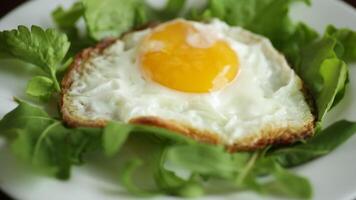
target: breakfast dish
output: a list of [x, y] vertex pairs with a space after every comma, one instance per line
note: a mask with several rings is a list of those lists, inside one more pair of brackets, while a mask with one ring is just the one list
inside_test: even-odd
[[268, 39], [237, 27], [231, 27], [218, 20], [205, 24], [180, 20], [175, 20], [155, 27], [127, 34], [120, 40], [106, 41], [98, 44], [96, 48], [86, 49], [78, 56], [63, 80], [62, 112], [64, 121], [74, 126], [82, 126], [103, 127], [111, 120], [158, 126], [176, 131], [200, 141], [225, 145], [232, 151], [262, 148], [275, 143], [291, 143], [305, 138], [313, 134], [314, 126], [314, 117], [306, 99], [302, 81], [292, 70], [284, 57], [275, 50]]
[[[43, 6], [47, 11], [30, 21], [5, 22], [10, 16], [0, 23], [0, 64], [2, 72], [0, 82], [10, 86], [0, 88], [0, 93], [9, 100], [0, 110], [4, 116], [0, 121], [0, 187], [18, 199], [41, 199], [54, 191], [66, 191], [53, 198], [66, 199], [80, 198], [93, 199], [137, 198], [143, 196], [163, 198], [187, 197], [218, 198], [245, 198], [341, 199], [350, 197], [356, 185], [352, 178], [354, 143], [356, 128], [352, 99], [355, 82], [353, 64], [356, 60], [356, 27], [350, 22], [336, 23], [331, 18], [337, 14], [325, 15], [325, 9], [351, 19], [355, 11], [342, 12], [335, 1], [309, 1], [261, 0], [215, 0], [201, 1], [167, 0], [165, 6], [157, 1], [147, 2], [139, 0], [81, 0], [64, 2], [65, 8], [57, 2], [52, 4], [46, 1], [26, 4], [28, 9], [32, 6]], [[311, 18], [305, 22], [290, 17]], [[51, 20], [55, 24], [43, 23], [44, 19]], [[16, 66], [21, 72], [12, 73]], [[313, 4], [310, 11], [304, 6]], [[22, 89], [11, 89], [18, 84]], [[295, 6], [297, 12], [288, 12]], [[47, 17], [51, 8], [52, 19]], [[322, 18], [323, 24], [314, 23]], [[326, 196], [326, 190], [334, 194]], [[341, 187], [331, 186], [333, 182]], [[330, 173], [334, 179], [330, 183]]]

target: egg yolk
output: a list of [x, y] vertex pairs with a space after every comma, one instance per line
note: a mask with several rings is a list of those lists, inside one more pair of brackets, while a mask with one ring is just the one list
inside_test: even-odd
[[151, 34], [145, 38], [141, 46], [140, 59], [141, 69], [146, 77], [156, 82], [169, 88], [184, 92], [201, 93], [205, 93], [221, 89], [234, 80], [238, 72], [238, 58], [235, 51], [231, 49], [228, 43], [220, 39], [215, 39], [208, 36], [213, 33], [199, 31], [190, 23], [182, 20], [178, 20], [156, 27]]

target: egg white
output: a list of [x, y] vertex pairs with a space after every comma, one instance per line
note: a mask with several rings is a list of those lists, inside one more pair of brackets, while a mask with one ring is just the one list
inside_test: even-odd
[[73, 82], [69, 91], [69, 95], [76, 110], [77, 114], [92, 120], [115, 120], [127, 122], [134, 118], [148, 116], [153, 116], [188, 125], [197, 129], [217, 134], [227, 144], [231, 144], [238, 139], [260, 133], [267, 127], [285, 128], [290, 127], [303, 127], [307, 121], [313, 121], [313, 116], [302, 92], [302, 83], [300, 79], [288, 65], [284, 57], [275, 50], [268, 39], [250, 32], [238, 27], [230, 27], [217, 19], [208, 24], [194, 22], [195, 27], [226, 41], [238, 56], [240, 64], [239, 73], [235, 80], [223, 89], [212, 93], [200, 94], [179, 92], [160, 85], [150, 80], [145, 79], [140, 69], [138, 59], [139, 46], [144, 37], [151, 33], [152, 29], [131, 33], [105, 50], [102, 55], [95, 56], [87, 62], [83, 72], [73, 74]]

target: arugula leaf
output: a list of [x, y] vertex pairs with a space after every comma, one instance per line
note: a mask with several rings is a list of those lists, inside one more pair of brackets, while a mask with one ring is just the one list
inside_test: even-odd
[[336, 102], [334, 102], [337, 96], [342, 92], [345, 87], [348, 73], [348, 69], [345, 63], [338, 58], [339, 51], [338, 50], [338, 42], [333, 38], [329, 37], [325, 37], [304, 48], [301, 54], [301, 64], [294, 69], [300, 75], [315, 99], [318, 112], [318, 120], [322, 121], [326, 114]]
[[123, 33], [132, 29], [138, 22], [143, 23], [141, 19], [143, 19], [145, 14], [142, 8], [143, 5], [141, 1], [135, 0], [107, 0], [103, 1], [91, 0], [82, 0], [85, 8], [84, 16], [89, 33], [92, 38], [96, 40], [100, 40], [109, 37], [119, 37]]
[[134, 181], [134, 179], [133, 177], [136, 170], [138, 170], [139, 167], [143, 165], [143, 161], [141, 159], [137, 158], [133, 158], [124, 165], [122, 172], [121, 170], [120, 180], [123, 185], [130, 193], [135, 194], [141, 196], [149, 196], [157, 194], [157, 192], [155, 191], [149, 191], [145, 189], [140, 188]]
[[53, 93], [54, 91], [54, 85], [53, 80], [48, 78], [44, 76], [36, 76], [29, 81], [26, 89], [26, 93], [31, 96], [35, 97], [39, 97], [41, 99], [45, 101], [49, 99]]
[[66, 35], [59, 32], [53, 29], [49, 29], [45, 30], [37, 26], [32, 26], [30, 30], [24, 26], [19, 26], [17, 30], [5, 31], [0, 32], [0, 42], [1, 44], [0, 51], [4, 52], [7, 55], [20, 60], [33, 64], [38, 67], [39, 67], [45, 72], [48, 77], [52, 79], [56, 91], [60, 91], [60, 87], [56, 77], [56, 70], [59, 66], [66, 54], [70, 46]]
[[284, 197], [304, 199], [311, 199], [312, 195], [312, 188], [310, 183], [306, 178], [299, 176], [287, 171], [282, 168], [278, 166], [274, 167], [276, 168], [274, 172], [273, 173], [274, 180], [268, 182], [263, 184], [263, 193], [265, 193], [271, 195], [275, 195], [280, 197]]
[[165, 168], [165, 164], [167, 161], [167, 149], [171, 147], [167, 146], [162, 148], [158, 154], [156, 160], [156, 164], [154, 172], [154, 179], [157, 186], [159, 190], [167, 194], [179, 196], [184, 197], [191, 197], [189, 198], [201, 196], [204, 192], [204, 190], [199, 182], [194, 180], [194, 174], [188, 180], [184, 180], [184, 179], [179, 177], [173, 172]]
[[347, 121], [338, 121], [324, 130], [319, 133], [305, 143], [279, 149], [272, 151], [271, 154], [281, 165], [288, 167], [296, 166], [307, 162], [314, 159], [325, 155], [331, 152], [339, 146], [345, 142], [352, 136], [356, 133], [356, 123]]
[[18, 107], [14, 110], [6, 115], [0, 122], [0, 133], [7, 136], [10, 142], [12, 151], [23, 160], [42, 170], [43, 172], [55, 175], [61, 179], [67, 179], [70, 175], [70, 169], [72, 165], [81, 163], [81, 157], [83, 153], [89, 150], [98, 149], [100, 146], [100, 129], [93, 129], [89, 132], [88, 129], [69, 129], [63, 126], [62, 122], [49, 117], [48, 114], [41, 109], [21, 101]]
[[[59, 121], [50, 117], [41, 109], [21, 101], [19, 106], [0, 121], [0, 133], [6, 135], [11, 142], [11, 146], [16, 155], [48, 173], [55, 174], [58, 178], [65, 179], [69, 177], [71, 165], [82, 164], [82, 155], [86, 152], [100, 149], [102, 143], [104, 148], [111, 155], [119, 150], [129, 133], [141, 135], [153, 135], [160, 140], [154, 140], [156, 145], [160, 145], [164, 152], [151, 161], [158, 162], [153, 174], [158, 189], [150, 190], [144, 189], [134, 182], [133, 175], [138, 168], [144, 162], [136, 159], [131, 161], [126, 165], [121, 173], [121, 181], [127, 189], [135, 194], [142, 195], [168, 194], [187, 197], [194, 197], [202, 195], [204, 191], [200, 177], [211, 178], [219, 178], [228, 182], [240, 179], [239, 189], [251, 189], [262, 193], [303, 197], [308, 193], [309, 185], [304, 184], [304, 179], [288, 174], [278, 173], [267, 164], [270, 162], [262, 162], [258, 153], [253, 156], [246, 154], [230, 154], [221, 147], [211, 145], [201, 144], [164, 129], [145, 126], [122, 124], [115, 122], [110, 123], [101, 136], [101, 129], [79, 128], [70, 130]], [[191, 172], [191, 177], [187, 180], [180, 178], [173, 172], [166, 169], [164, 163], [170, 162]], [[264, 189], [264, 184], [259, 183], [258, 179], [262, 175], [272, 175], [274, 182], [269, 182], [271, 190]], [[287, 180], [293, 183], [301, 182], [305, 185], [299, 187], [295, 186], [287, 190], [283, 187]], [[100, 140], [107, 140], [106, 142]]]
[[188, 145], [172, 146], [167, 149], [167, 161], [173, 164], [190, 170], [197, 173], [204, 175], [215, 175], [219, 177], [223, 177], [227, 178], [231, 177], [235, 169], [234, 163], [231, 155], [225, 151], [223, 147], [217, 147], [210, 145], [196, 144], [198, 145]]
[[349, 29], [343, 28], [345, 29], [338, 29], [331, 25], [329, 25], [325, 31], [325, 35], [336, 39], [343, 47], [344, 51], [341, 57], [341, 59], [345, 60], [347, 62], [352, 62], [356, 61], [356, 32]]
[[191, 144], [196, 143], [196, 141], [176, 133], [167, 129], [150, 126], [140, 125], [128, 124], [112, 121], [105, 127], [102, 138], [103, 143], [102, 144], [103, 148], [105, 152], [108, 156], [112, 156], [119, 152], [122, 146], [129, 136], [130, 134], [143, 135], [141, 134], [154, 137], [155, 140], [159, 140], [160, 145], [173, 144]]
[[132, 129], [132, 126], [128, 126], [123, 124], [121, 124], [114, 122], [110, 122], [105, 128], [103, 134], [103, 147], [105, 152], [107, 156], [112, 156], [116, 154], [127, 139]]
[[280, 166], [272, 157], [266, 156], [262, 153], [254, 153], [250, 158], [236, 178], [236, 185], [245, 189], [254, 191], [264, 195], [305, 199], [310, 199], [312, 196], [312, 188], [309, 182], [306, 178], [302, 177], [287, 171]]

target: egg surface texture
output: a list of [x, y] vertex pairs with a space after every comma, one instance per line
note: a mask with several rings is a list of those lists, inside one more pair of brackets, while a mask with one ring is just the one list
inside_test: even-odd
[[183, 20], [179, 19], [140, 31], [129, 33], [109, 47], [105, 49], [103, 53], [86, 61], [84, 71], [72, 74], [73, 81], [68, 93], [77, 116], [91, 120], [115, 120], [125, 122], [130, 122], [142, 117], [152, 117], [174, 123], [192, 130], [196, 130], [196, 134], [210, 134], [226, 145], [245, 142], [254, 143], [265, 137], [273, 137], [273, 134], [299, 134], [312, 124], [314, 120], [311, 110], [302, 91], [303, 85], [301, 80], [288, 65], [284, 57], [275, 50], [268, 39], [250, 32], [238, 27], [231, 27], [218, 20], [214, 20], [207, 24]]

